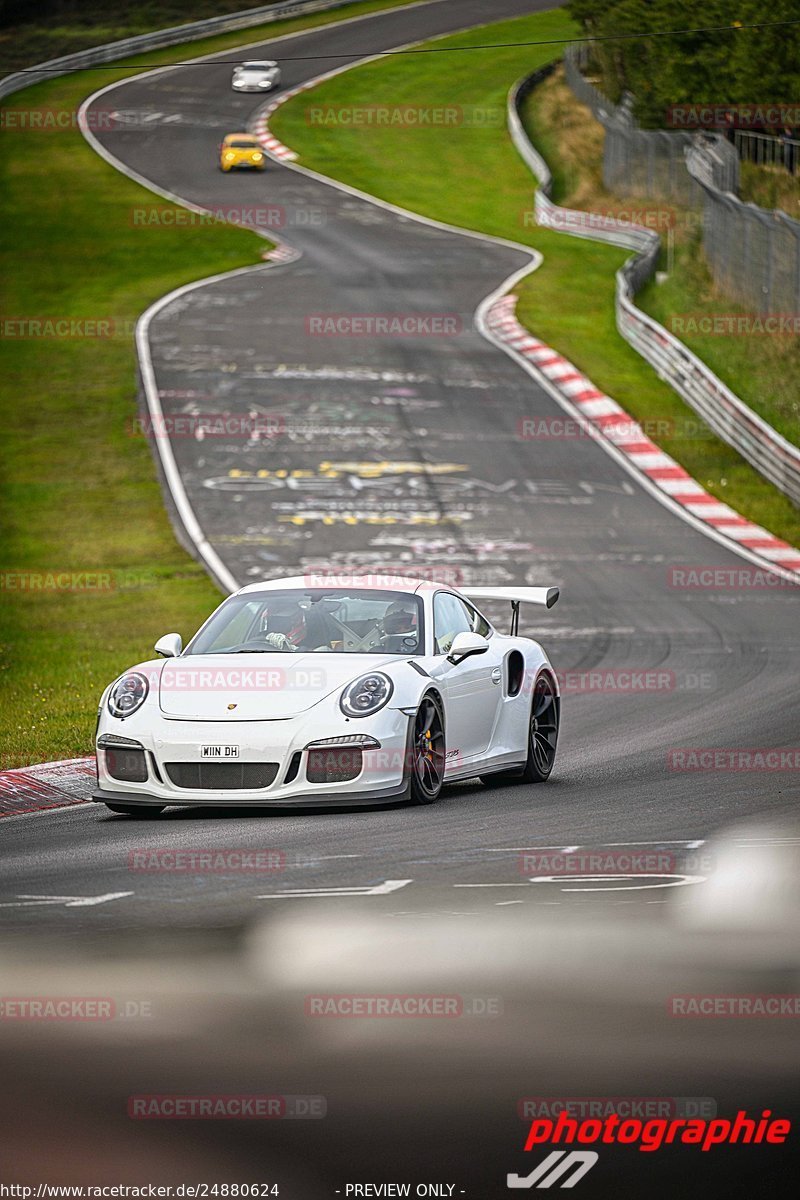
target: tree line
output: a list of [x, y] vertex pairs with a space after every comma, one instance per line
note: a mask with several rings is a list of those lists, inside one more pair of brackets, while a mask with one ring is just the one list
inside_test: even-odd
[[[626, 89], [635, 96], [635, 113], [642, 126], [656, 128], [671, 124], [668, 114], [674, 106], [727, 106], [784, 105], [800, 113], [800, 25], [772, 25], [757, 29], [746, 28], [750, 24], [799, 20], [798, 0], [772, 0], [768, 6], [761, 0], [708, 0], [701, 6], [685, 0], [570, 0], [566, 10], [578, 21], [587, 37], [613, 39], [615, 35], [644, 35], [594, 42], [592, 52], [592, 67], [600, 77], [600, 88], [616, 102]], [[721, 26], [721, 30], [683, 34], [676, 31]], [[800, 125], [800, 117], [787, 123]]]

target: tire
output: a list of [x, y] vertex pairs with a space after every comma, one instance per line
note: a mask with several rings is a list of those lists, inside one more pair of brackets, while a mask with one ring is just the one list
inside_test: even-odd
[[113, 813], [132, 817], [136, 819], [147, 819], [161, 814], [166, 806], [148, 805], [130, 805], [106, 803], [106, 807]]
[[529, 783], [541, 783], [547, 780], [552, 771], [555, 760], [560, 722], [560, 704], [552, 678], [548, 673], [542, 673], [536, 681], [533, 692], [528, 737], [528, 753], [525, 767], [520, 777], [521, 781]]
[[547, 780], [552, 771], [555, 760], [560, 722], [560, 703], [550, 674], [544, 673], [539, 676], [534, 687], [529, 720], [526, 764], [522, 770], [503, 771], [480, 777], [483, 784], [491, 788], [518, 783], [541, 783]]
[[436, 696], [429, 692], [422, 699], [414, 719], [410, 741], [410, 799], [413, 804], [420, 805], [434, 804], [439, 798], [443, 783], [446, 757], [445, 750], [444, 718], [441, 704]]

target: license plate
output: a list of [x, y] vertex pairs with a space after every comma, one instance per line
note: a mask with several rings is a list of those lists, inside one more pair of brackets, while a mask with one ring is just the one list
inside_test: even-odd
[[231, 759], [239, 757], [239, 747], [232, 745], [205, 745], [201, 747], [201, 759]]

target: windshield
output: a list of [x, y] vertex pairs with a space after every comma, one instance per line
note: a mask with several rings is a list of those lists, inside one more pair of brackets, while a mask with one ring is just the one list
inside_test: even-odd
[[423, 652], [423, 604], [417, 596], [402, 592], [350, 589], [313, 589], [281, 590], [233, 597], [222, 606], [186, 649], [186, 655], [273, 652], [291, 653], [302, 652], [380, 654], [413, 654]]
[[262, 63], [246, 63], [237, 69], [242, 72], [250, 73], [255, 72], [262, 73], [271, 70], [275, 64], [268, 62]]
[[240, 139], [231, 141], [227, 144], [231, 147], [245, 149], [255, 149], [258, 147], [258, 143], [253, 140], [246, 140]]

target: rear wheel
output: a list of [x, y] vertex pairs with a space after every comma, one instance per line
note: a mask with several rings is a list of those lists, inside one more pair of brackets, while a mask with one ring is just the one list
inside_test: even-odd
[[520, 778], [524, 781], [532, 783], [543, 782], [549, 777], [555, 761], [559, 729], [559, 701], [552, 678], [547, 674], [541, 674], [537, 680], [534, 689], [529, 726], [527, 762]]
[[503, 771], [480, 777], [486, 787], [498, 787], [520, 782], [535, 783], [543, 782], [550, 776], [555, 760], [559, 728], [559, 701], [553, 681], [549, 675], [541, 674], [536, 682], [532, 699], [529, 723], [526, 764], [522, 770]]
[[107, 803], [106, 806], [110, 811], [116, 814], [129, 816], [140, 819], [146, 819], [158, 815], [163, 812], [166, 806], [146, 805], [135, 805], [113, 804]]
[[415, 717], [411, 744], [410, 781], [410, 798], [413, 803], [421, 805], [431, 804], [438, 800], [444, 779], [445, 757], [445, 742], [443, 714], [438, 700], [430, 694], [423, 697]]

